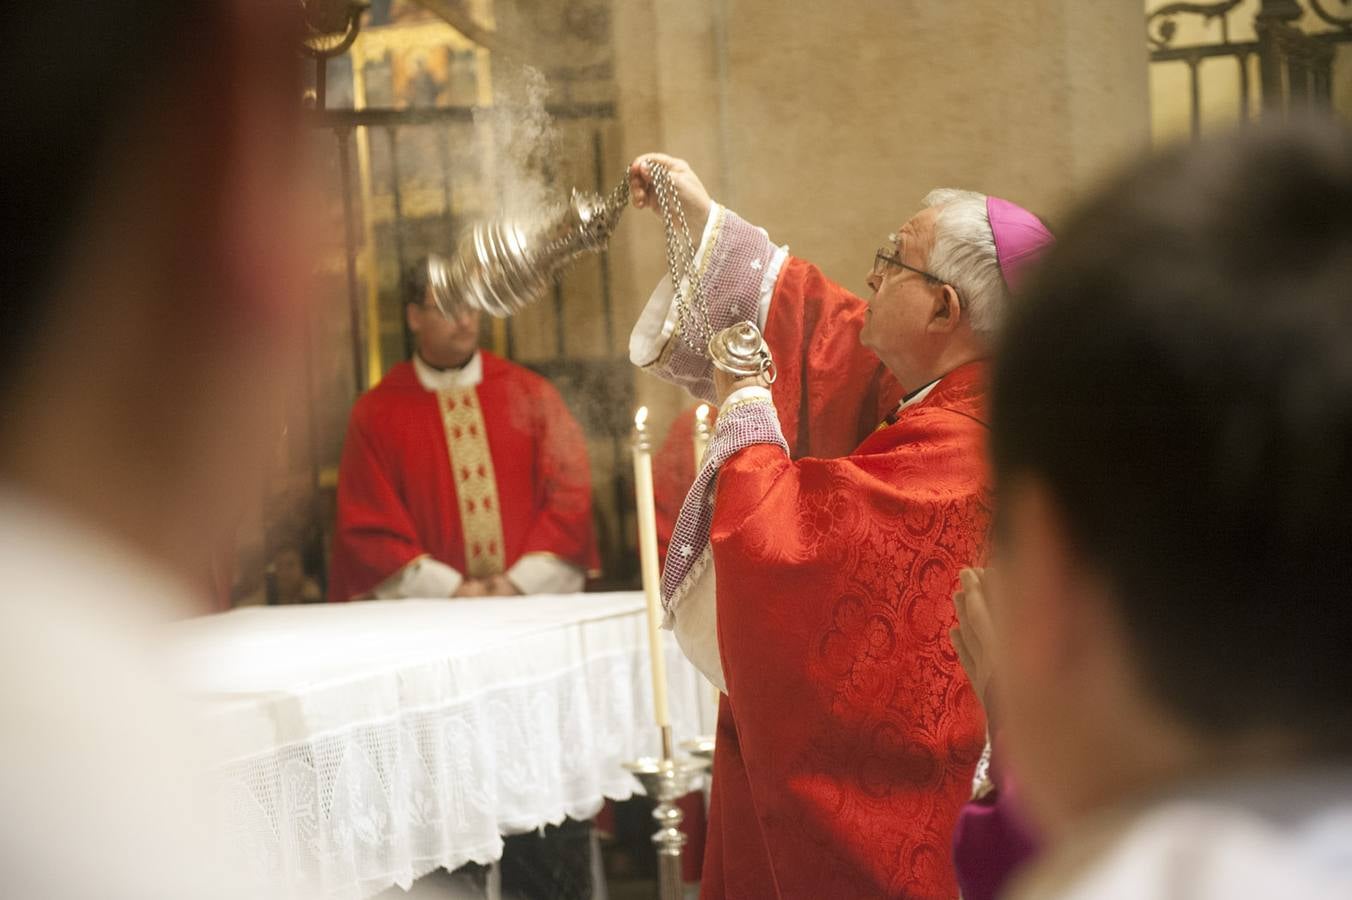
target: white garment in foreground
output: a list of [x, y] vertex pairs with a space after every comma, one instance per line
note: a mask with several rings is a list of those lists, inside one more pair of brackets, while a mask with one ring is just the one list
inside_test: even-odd
[[1020, 900], [1294, 900], [1345, 900], [1352, 897], [1352, 766], [1210, 785], [1157, 803], [1126, 821], [1119, 818], [1076, 830], [1075, 836], [1017, 881], [1013, 895]]
[[[300, 896], [319, 888], [325, 897], [359, 899], [439, 868], [490, 862], [501, 856], [501, 835], [595, 814], [605, 798], [626, 798], [638, 787], [621, 763], [656, 751], [642, 594], [626, 593], [461, 600], [406, 600], [245, 609], [182, 623], [172, 640], [175, 670], [200, 701], [200, 729], [216, 749], [227, 784], [226, 852], [240, 871], [261, 885], [286, 884]], [[672, 711], [677, 741], [713, 732], [712, 692], [668, 639], [667, 659]]]
[[0, 809], [0, 896], [10, 900], [178, 900], [241, 897], [224, 871], [214, 868], [206, 828], [213, 818], [202, 795], [203, 758], [189, 728], [187, 711], [170, 692], [155, 651], [167, 618], [185, 615], [183, 604], [193, 593], [158, 572], [154, 563], [33, 501], [0, 492], [0, 707]]

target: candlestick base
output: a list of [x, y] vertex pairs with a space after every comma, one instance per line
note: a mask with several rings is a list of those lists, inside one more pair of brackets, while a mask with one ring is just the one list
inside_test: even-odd
[[683, 759], [676, 760], [645, 757], [623, 765], [638, 779], [648, 796], [658, 801], [652, 816], [658, 822], [658, 829], [652, 838], [658, 858], [660, 900], [682, 900], [684, 890], [681, 861], [684, 846], [688, 838], [679, 830], [684, 817], [676, 801], [697, 787], [699, 778], [708, 767], [708, 762], [703, 760]]
[[713, 756], [715, 748], [715, 738], [711, 735], [703, 735], [680, 743], [680, 749], [696, 759], [705, 761], [707, 765], [712, 765]]

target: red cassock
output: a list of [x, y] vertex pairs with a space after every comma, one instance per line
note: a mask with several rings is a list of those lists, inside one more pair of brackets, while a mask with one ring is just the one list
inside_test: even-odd
[[337, 525], [329, 588], [330, 600], [349, 600], [366, 594], [410, 562], [426, 554], [472, 578], [502, 573], [525, 554], [546, 552], [591, 572], [598, 564], [591, 514], [591, 485], [585, 437], [555, 388], [541, 376], [482, 350], [483, 381], [474, 388], [434, 392], [423, 388], [410, 362], [399, 363], [354, 405], [340, 463]]
[[710, 537], [716, 571], [718, 640], [727, 689], [720, 712], [703, 897], [956, 898], [957, 888], [949, 850], [954, 827], [984, 745], [984, 716], [948, 638], [960, 568], [981, 563], [991, 506], [985, 462], [984, 365], [975, 362], [947, 374], [923, 398], [903, 408], [895, 423], [873, 428], [898, 399], [899, 388], [877, 359], [857, 343], [866, 305], [803, 261], [789, 258], [776, 283], [764, 332], [780, 372], [773, 389], [775, 405], [794, 459], [770, 443], [747, 446], [723, 465]]

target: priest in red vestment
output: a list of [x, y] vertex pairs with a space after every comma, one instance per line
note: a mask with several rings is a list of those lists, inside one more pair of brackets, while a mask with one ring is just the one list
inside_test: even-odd
[[439, 313], [426, 288], [426, 265], [418, 265], [408, 287], [407, 320], [418, 347], [413, 358], [392, 368], [378, 385], [358, 399], [351, 416], [339, 470], [337, 522], [329, 588], [330, 599], [473, 596], [578, 592], [598, 561], [591, 514], [591, 484], [585, 437], [555, 388], [541, 376], [478, 348], [479, 316], [474, 311], [452, 320]]
[[723, 689], [703, 887], [705, 897], [956, 897], [957, 889], [949, 849], [957, 813], [971, 793], [973, 772], [986, 740], [983, 714], [947, 636], [956, 619], [951, 599], [961, 568], [982, 560], [991, 503], [985, 457], [985, 360], [1014, 276], [1051, 238], [1037, 218], [1007, 201], [966, 191], [936, 190], [871, 259], [869, 302], [852, 295], [709, 197], [685, 162], [653, 154], [630, 169], [635, 206], [655, 205], [647, 159], [667, 165], [689, 221], [703, 227], [695, 260], [701, 298], [714, 330], [745, 320], [761, 326], [778, 376], [732, 382], [685, 340], [669, 280], [658, 287], [630, 338], [633, 362], [721, 407], [713, 440], [672, 535], [663, 579], [669, 622], [693, 662]]

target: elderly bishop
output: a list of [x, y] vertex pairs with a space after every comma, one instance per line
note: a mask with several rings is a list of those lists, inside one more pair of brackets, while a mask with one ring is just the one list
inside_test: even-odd
[[[1038, 218], [1009, 202], [967, 191], [935, 190], [874, 256], [867, 278], [871, 300], [854, 296], [711, 198], [687, 164], [653, 153], [637, 159], [629, 172], [634, 205], [679, 212], [702, 232], [679, 294], [664, 280], [644, 310], [630, 340], [633, 362], [719, 406], [716, 431], [675, 527], [663, 580], [669, 625], [694, 663], [722, 690], [703, 889], [705, 897], [956, 897], [949, 844], [985, 741], [984, 716], [948, 639], [959, 570], [982, 559], [991, 503], [985, 464], [985, 361], [1017, 272], [1052, 238]], [[709, 332], [748, 321], [761, 329], [777, 375], [734, 379], [715, 368], [705, 347], [688, 333], [706, 317]]]

